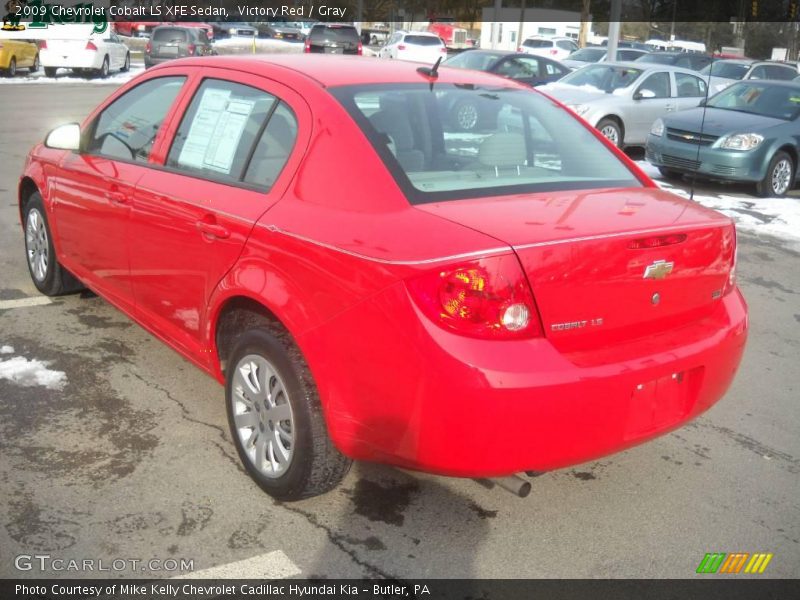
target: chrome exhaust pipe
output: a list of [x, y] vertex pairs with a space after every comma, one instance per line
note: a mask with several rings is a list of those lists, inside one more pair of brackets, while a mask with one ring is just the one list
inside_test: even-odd
[[530, 493], [532, 487], [530, 482], [517, 475], [512, 475], [505, 477], [477, 479], [475, 481], [491, 490], [495, 485], [512, 493], [521, 498], [527, 497]]

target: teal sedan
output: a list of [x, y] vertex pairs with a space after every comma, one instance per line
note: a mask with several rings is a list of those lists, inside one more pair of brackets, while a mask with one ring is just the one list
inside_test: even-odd
[[800, 83], [758, 80], [736, 83], [710, 98], [703, 107], [678, 112], [656, 120], [652, 126], [646, 142], [646, 159], [660, 170], [666, 178], [678, 178], [687, 173], [716, 180], [755, 183], [756, 192], [762, 197], [783, 196], [794, 186], [797, 173], [800, 142]]

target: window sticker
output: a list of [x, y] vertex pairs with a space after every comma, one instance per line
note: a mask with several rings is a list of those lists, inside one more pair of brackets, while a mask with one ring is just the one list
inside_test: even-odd
[[206, 89], [204, 92], [178, 160], [178, 165], [199, 169], [204, 169], [229, 174], [231, 169], [238, 145], [246, 124], [255, 104], [255, 100], [231, 98], [231, 90]]

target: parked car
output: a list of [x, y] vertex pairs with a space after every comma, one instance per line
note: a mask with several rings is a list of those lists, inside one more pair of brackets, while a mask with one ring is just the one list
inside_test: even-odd
[[145, 47], [144, 54], [145, 69], [163, 62], [189, 56], [208, 56], [216, 53], [211, 42], [203, 31], [196, 28], [170, 25], [168, 26], [161, 26], [154, 29]]
[[800, 84], [793, 82], [761, 81], [751, 80], [734, 84], [708, 100], [705, 107], [680, 112], [655, 120], [647, 140], [646, 159], [658, 168], [666, 178], [676, 178], [688, 173], [726, 181], [753, 182], [759, 196], [783, 196], [795, 185], [800, 151]]
[[391, 35], [388, 41], [379, 51], [379, 58], [403, 60], [433, 64], [439, 59], [447, 59], [447, 49], [442, 39], [433, 33], [425, 32], [415, 32], [397, 31]]
[[560, 60], [567, 58], [572, 53], [578, 50], [578, 46], [576, 42], [570, 38], [564, 37], [550, 37], [534, 36], [526, 39], [518, 49], [519, 52], [537, 55]]
[[636, 59], [636, 62], [669, 65], [685, 68], [692, 70], [699, 71], [711, 64], [713, 57], [707, 54], [691, 52], [669, 51], [662, 52], [660, 51], [648, 53]]
[[241, 37], [252, 38], [258, 35], [258, 31], [257, 27], [245, 22], [229, 22], [222, 21], [213, 23], [214, 39], [225, 39], [235, 37]]
[[654, 65], [636, 62], [628, 63], [609, 63], [591, 64], [572, 73], [555, 83], [541, 87], [542, 91], [567, 105], [597, 129], [614, 144], [620, 147], [644, 144], [651, 126], [655, 119], [667, 113], [697, 106], [706, 96], [706, 82], [697, 72], [664, 65]]
[[711, 95], [721, 91], [736, 81], [755, 79], [764, 80], [779, 80], [790, 81], [797, 76], [797, 69], [784, 63], [769, 61], [758, 61], [750, 59], [726, 59], [715, 61], [700, 71], [700, 74], [709, 77], [709, 84]]
[[273, 22], [263, 22], [258, 24], [258, 36], [261, 37], [287, 41], [304, 41], [306, 34], [304, 34], [299, 24], [295, 22], [275, 21]]
[[47, 77], [55, 77], [59, 68], [67, 68], [78, 74], [98, 76], [105, 79], [112, 71], [128, 71], [130, 67], [130, 52], [119, 36], [115, 32], [108, 30], [103, 34], [92, 33], [84, 37], [78, 37], [70, 39], [56, 39], [50, 38], [40, 41], [39, 52], [40, 62], [43, 67]]
[[[566, 66], [573, 70], [592, 63], [607, 61], [607, 52], [605, 47], [591, 47], [581, 49], [569, 55], [562, 63]], [[648, 51], [630, 48], [617, 48], [617, 61], [623, 62], [636, 60], [643, 56], [647, 55]]]
[[8, 77], [14, 77], [20, 68], [27, 69], [29, 73], [36, 72], [39, 68], [39, 48], [35, 42], [2, 38], [0, 41], [0, 73]]
[[363, 46], [356, 28], [351, 25], [336, 23], [320, 23], [314, 24], [305, 40], [304, 53], [346, 54], [362, 55], [363, 51]]
[[568, 68], [557, 61], [534, 55], [494, 50], [467, 50], [452, 56], [442, 63], [442, 67], [449, 67], [465, 69], [472, 69], [497, 74], [531, 86], [539, 85], [550, 82], [556, 81], [570, 72]]
[[119, 35], [131, 37], [145, 37], [149, 38], [156, 27], [171, 25], [175, 26], [194, 27], [202, 30], [209, 40], [213, 40], [215, 36], [215, 30], [217, 23], [213, 25], [208, 23], [191, 21], [170, 22], [168, 21], [151, 21], [127, 22], [115, 21], [113, 25], [115, 32]]
[[[231, 438], [248, 473], [264, 490], [281, 499], [295, 499], [325, 492], [340, 483], [353, 459], [375, 461], [446, 475], [478, 478], [556, 469], [612, 453], [673, 430], [707, 410], [726, 393], [740, 361], [747, 336], [747, 307], [735, 283], [736, 231], [730, 218], [659, 189], [636, 165], [572, 113], [526, 86], [477, 71], [442, 68], [434, 79], [410, 63], [277, 54], [268, 59], [234, 56], [188, 59], [155, 67], [121, 86], [80, 124], [60, 126], [30, 152], [18, 187], [27, 264], [34, 284], [45, 295], [63, 294], [88, 286], [224, 385]], [[448, 132], [439, 101], [452, 93], [499, 105], [497, 127], [479, 135]]]

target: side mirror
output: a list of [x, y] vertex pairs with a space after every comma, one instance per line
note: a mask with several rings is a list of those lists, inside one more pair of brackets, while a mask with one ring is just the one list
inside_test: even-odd
[[656, 93], [651, 90], [647, 89], [640, 89], [635, 93], [633, 97], [635, 100], [644, 99], [651, 99], [656, 97]]
[[76, 151], [80, 149], [81, 134], [79, 125], [75, 122], [57, 127], [50, 132], [45, 139], [45, 146], [49, 148]]

